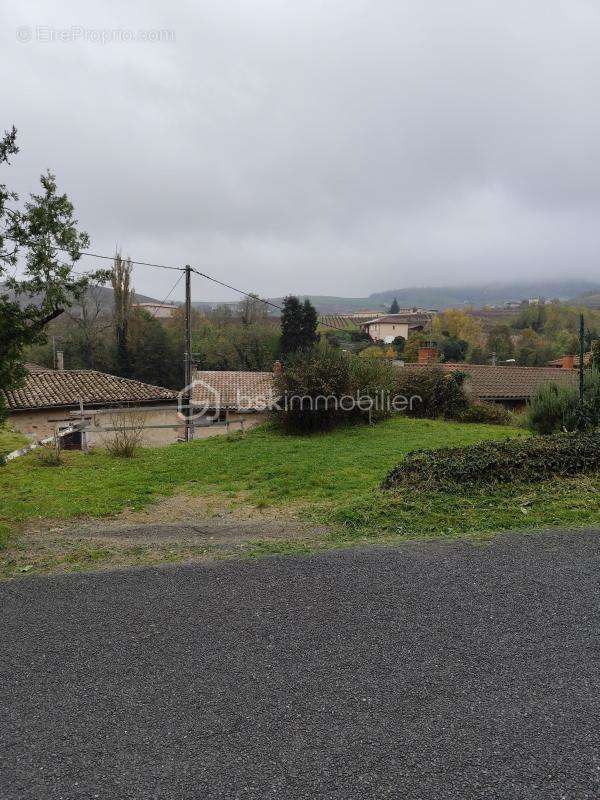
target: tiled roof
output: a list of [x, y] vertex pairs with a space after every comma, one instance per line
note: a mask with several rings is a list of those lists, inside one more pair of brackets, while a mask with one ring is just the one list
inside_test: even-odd
[[424, 324], [432, 319], [433, 314], [422, 312], [389, 314], [383, 316], [377, 317], [365, 322], [364, 325], [369, 325], [382, 323], [389, 324]]
[[32, 362], [25, 362], [23, 366], [28, 373], [49, 372], [53, 371], [52, 369]]
[[[563, 358], [559, 358], [549, 361], [547, 364], [548, 367], [562, 367]], [[588, 353], [584, 353], [584, 365], [588, 365], [591, 360], [591, 353], [587, 352]], [[574, 358], [574, 366], [575, 368], [579, 367], [579, 357], [577, 354]]]
[[81, 401], [86, 405], [107, 406], [124, 403], [141, 403], [176, 400], [176, 394], [170, 390], [134, 380], [127, 379], [92, 370], [66, 370], [62, 371], [50, 371], [30, 372], [23, 387], [12, 391], [2, 392], [8, 408], [12, 411], [75, 406]]
[[577, 372], [573, 370], [565, 370], [561, 368], [547, 367], [499, 366], [447, 362], [434, 365], [405, 364], [405, 369], [417, 369], [435, 366], [441, 367], [445, 372], [465, 372], [468, 376], [468, 384], [476, 396], [483, 400], [520, 400], [527, 399], [544, 383], [555, 382], [565, 385], [577, 385]]
[[250, 410], [264, 410], [274, 399], [274, 372], [226, 371], [195, 371], [193, 379], [192, 404], [200, 406]]

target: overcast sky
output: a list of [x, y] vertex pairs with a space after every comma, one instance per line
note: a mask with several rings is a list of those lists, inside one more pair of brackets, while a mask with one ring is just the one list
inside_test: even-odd
[[[369, 0], [281, 0], [166, 2], [36, 2], [1, 0], [3, 77], [0, 90], [1, 127], [18, 126], [20, 151], [6, 177], [23, 194], [35, 189], [40, 171], [50, 167], [71, 199], [96, 252], [113, 252], [116, 245], [134, 258], [177, 265], [189, 263], [230, 283], [271, 296], [294, 292], [361, 296], [389, 288], [523, 278], [578, 276], [600, 279], [600, 8], [599, 0]], [[137, 269], [135, 289], [162, 299], [174, 281], [171, 273]], [[194, 300], [234, 299], [235, 295], [198, 279], [194, 285]], [[158, 41], [123, 41], [141, 33]]]

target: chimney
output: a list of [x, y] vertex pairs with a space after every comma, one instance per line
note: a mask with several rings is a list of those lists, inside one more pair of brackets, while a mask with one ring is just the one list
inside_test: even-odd
[[562, 363], [561, 365], [563, 369], [574, 369], [575, 365], [575, 355], [566, 355], [562, 357]]
[[282, 363], [278, 360], [276, 360], [273, 365], [272, 369], [274, 374], [278, 375], [282, 373], [283, 372], [283, 368]]
[[60, 370], [64, 370], [64, 355], [63, 351], [59, 350], [57, 352], [56, 350], [56, 355], [57, 369]]
[[436, 364], [438, 357], [438, 353], [437, 348], [433, 342], [427, 342], [425, 346], [419, 348], [418, 355], [418, 364]]

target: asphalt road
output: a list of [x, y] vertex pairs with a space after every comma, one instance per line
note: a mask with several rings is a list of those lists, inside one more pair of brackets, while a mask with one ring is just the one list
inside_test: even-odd
[[385, 798], [436, 800], [440, 798], [532, 798], [577, 800], [600, 797], [600, 624], [599, 619], [600, 531], [501, 537], [483, 548], [463, 543], [413, 545], [331, 553], [315, 556], [20, 580], [0, 587], [1, 629], [0, 795], [1, 799], [92, 798], [130, 799]]

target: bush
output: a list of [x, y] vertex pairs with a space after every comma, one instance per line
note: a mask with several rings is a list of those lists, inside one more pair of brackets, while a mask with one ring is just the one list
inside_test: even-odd
[[418, 451], [411, 453], [387, 475], [382, 485], [385, 490], [402, 485], [441, 487], [484, 483], [489, 484], [511, 482], [535, 482], [558, 476], [565, 476], [600, 470], [600, 433], [590, 433], [584, 434], [570, 433], [482, 443], [465, 447]]
[[414, 397], [415, 401], [410, 403], [407, 413], [419, 417], [427, 417], [432, 418], [443, 417], [452, 419], [469, 407], [469, 401], [464, 388], [465, 374], [459, 371], [450, 373], [445, 372], [440, 368], [434, 366], [430, 368], [413, 368], [407, 367], [397, 370], [396, 393], [410, 399]]
[[289, 432], [300, 433], [328, 430], [341, 421], [339, 413], [330, 399], [350, 393], [350, 383], [348, 363], [351, 356], [337, 350], [326, 348], [291, 354], [286, 358], [284, 368], [275, 378], [275, 394], [283, 399], [284, 410], [276, 412], [275, 422]]
[[37, 461], [40, 466], [54, 467], [62, 465], [63, 461], [59, 444], [57, 439], [57, 443], [53, 443], [49, 445], [43, 445], [36, 450], [36, 457]]
[[555, 383], [549, 383], [542, 385], [532, 397], [527, 413], [527, 423], [530, 430], [540, 434], [549, 434], [562, 431], [593, 430], [600, 427], [600, 372], [595, 369], [584, 371], [584, 403], [581, 407], [578, 389], [574, 386], [566, 386]]
[[455, 417], [457, 421], [468, 423], [483, 423], [503, 425], [508, 425], [511, 421], [511, 415], [504, 407], [496, 403], [484, 402], [474, 402], [466, 408], [458, 411]]
[[[393, 397], [396, 390], [397, 370], [391, 363], [376, 356], [367, 356], [364, 351], [357, 357], [351, 356], [348, 361], [350, 389], [352, 394], [356, 397], [357, 393], [364, 397], [367, 396], [372, 399], [384, 397]], [[372, 408], [370, 415], [368, 410], [364, 411], [357, 409], [353, 413], [353, 417], [365, 420], [379, 420], [389, 416], [391, 412], [387, 409], [387, 405], [379, 403], [378, 408]]]
[[[391, 413], [379, 402], [383, 392], [393, 397], [396, 377], [395, 369], [386, 361], [376, 357], [364, 355], [358, 356], [331, 349], [315, 349], [307, 352], [294, 354], [287, 358], [283, 372], [276, 376], [276, 394], [284, 399], [280, 404], [282, 410], [276, 413], [275, 422], [289, 432], [302, 433], [327, 430], [344, 423], [383, 418]], [[357, 405], [348, 401], [345, 409], [340, 401], [345, 398], [357, 399], [358, 396], [364, 401]], [[380, 406], [369, 411], [369, 398], [372, 406], [377, 399]]]
[[109, 418], [112, 435], [106, 443], [106, 449], [111, 456], [121, 458], [134, 458], [143, 440], [145, 425], [145, 416], [143, 412], [131, 412], [123, 411], [111, 414]]

